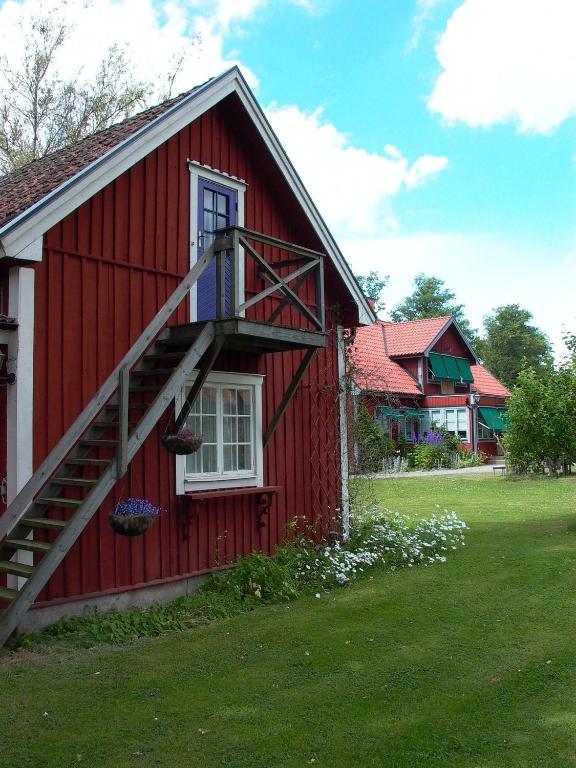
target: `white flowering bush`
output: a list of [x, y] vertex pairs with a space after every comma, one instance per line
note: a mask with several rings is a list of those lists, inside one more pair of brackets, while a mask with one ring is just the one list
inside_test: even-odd
[[296, 577], [305, 583], [318, 583], [327, 587], [346, 584], [368, 569], [377, 565], [389, 570], [405, 567], [412, 567], [419, 562], [428, 565], [445, 561], [448, 553], [465, 544], [464, 537], [465, 523], [458, 518], [455, 512], [444, 511], [435, 513], [414, 523], [408, 516], [379, 507], [374, 507], [352, 518], [350, 539], [344, 543], [337, 542], [320, 548], [302, 548], [301, 553], [301, 563]]

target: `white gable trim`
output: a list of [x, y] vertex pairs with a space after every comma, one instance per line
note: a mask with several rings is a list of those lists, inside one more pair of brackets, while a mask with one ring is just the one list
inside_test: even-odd
[[361, 324], [370, 324], [376, 321], [376, 316], [368, 304], [348, 265], [258, 104], [238, 68], [234, 67], [220, 76], [206, 83], [74, 176], [0, 229], [0, 250], [5, 256], [18, 258], [27, 246], [84, 202], [175, 134], [232, 93], [237, 94], [295, 196], [305, 212], [357, 305]]

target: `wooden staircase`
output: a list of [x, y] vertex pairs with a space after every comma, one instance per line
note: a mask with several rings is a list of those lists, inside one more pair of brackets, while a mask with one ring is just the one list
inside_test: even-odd
[[[128, 466], [165, 411], [170, 407], [205, 354], [211, 359], [222, 344], [215, 336], [214, 322], [207, 322], [197, 337], [187, 344], [168, 345], [170, 332], [165, 324], [213, 258], [214, 249], [209, 247], [93, 398], [0, 518], [0, 572], [16, 577], [20, 587], [0, 587], [0, 604], [5, 606], [0, 615], [0, 648], [8, 640], [33, 602], [116, 483], [126, 472]], [[14, 558], [19, 550], [33, 552], [34, 565], [17, 562]], [[43, 531], [43, 540], [33, 539], [34, 531]]]

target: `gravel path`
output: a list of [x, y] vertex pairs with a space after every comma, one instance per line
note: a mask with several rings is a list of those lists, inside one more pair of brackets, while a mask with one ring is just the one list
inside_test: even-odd
[[493, 473], [493, 465], [489, 464], [475, 467], [456, 469], [444, 469], [425, 471], [414, 471], [394, 473], [385, 472], [377, 473], [372, 476], [378, 479], [398, 479], [405, 478], [430, 477], [442, 475], [453, 475], [472, 474]]

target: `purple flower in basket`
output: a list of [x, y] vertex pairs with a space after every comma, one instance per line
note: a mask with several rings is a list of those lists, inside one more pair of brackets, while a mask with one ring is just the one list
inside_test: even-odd
[[187, 426], [182, 426], [177, 433], [164, 435], [161, 440], [164, 446], [172, 453], [183, 455], [194, 453], [199, 449], [202, 444], [202, 438], [198, 436]]
[[153, 505], [150, 501], [144, 499], [128, 498], [130, 499], [118, 501], [113, 514], [117, 517], [151, 517], [159, 515], [161, 510]]

